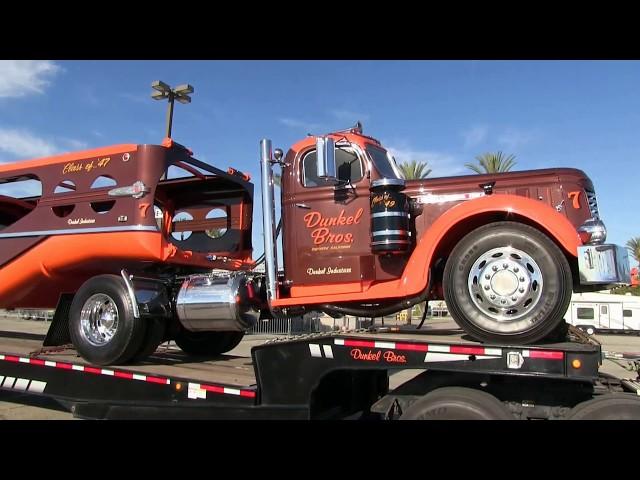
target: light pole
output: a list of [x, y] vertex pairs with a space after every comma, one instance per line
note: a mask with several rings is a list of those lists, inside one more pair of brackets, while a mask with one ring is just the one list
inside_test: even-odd
[[174, 102], [176, 100], [181, 103], [186, 104], [191, 102], [191, 97], [188, 95], [194, 92], [193, 86], [186, 84], [180, 85], [173, 89], [165, 83], [159, 80], [152, 82], [151, 87], [155, 90], [150, 96], [155, 100], [159, 100], [168, 99], [167, 122], [167, 130], [166, 137], [171, 138], [172, 122]]

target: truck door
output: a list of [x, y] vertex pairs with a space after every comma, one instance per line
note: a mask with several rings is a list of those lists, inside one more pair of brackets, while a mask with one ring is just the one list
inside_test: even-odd
[[373, 256], [370, 251], [369, 204], [369, 181], [363, 154], [352, 146], [341, 146], [336, 152], [337, 176], [341, 181], [339, 185], [328, 184], [317, 176], [317, 159], [315, 147], [301, 152], [293, 165], [295, 174], [287, 181], [293, 191], [283, 199], [284, 214], [287, 219], [284, 252], [287, 280], [291, 287], [291, 296], [357, 292], [362, 290], [362, 282], [373, 277]]

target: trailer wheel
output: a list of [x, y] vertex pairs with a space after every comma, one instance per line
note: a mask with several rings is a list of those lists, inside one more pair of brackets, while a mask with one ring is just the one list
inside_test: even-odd
[[400, 420], [513, 420], [514, 418], [505, 405], [492, 395], [486, 392], [464, 387], [442, 387], [429, 393], [409, 406], [401, 416]]
[[558, 247], [545, 235], [538, 230], [527, 225], [513, 222], [496, 222], [477, 228], [462, 239], [452, 251], [446, 264], [443, 279], [444, 295], [452, 317], [465, 331], [478, 340], [499, 343], [533, 343], [543, 339], [553, 332], [562, 320], [571, 299], [572, 279], [569, 263]]
[[141, 343], [140, 348], [130, 361], [137, 362], [145, 360], [148, 357], [155, 352], [159, 345], [161, 344], [165, 334], [166, 326], [166, 320], [163, 318], [157, 317], [155, 318], [151, 318], [144, 321], [146, 325], [145, 330], [145, 335]]
[[621, 394], [608, 394], [580, 403], [571, 410], [565, 419], [572, 420], [640, 420], [640, 398], [630, 395]]
[[176, 344], [186, 353], [190, 355], [200, 356], [207, 355], [215, 355], [225, 353], [236, 347], [241, 341], [244, 336], [244, 332], [191, 332], [183, 328], [175, 339]]
[[128, 362], [139, 349], [145, 332], [143, 320], [134, 317], [133, 307], [125, 285], [120, 277], [115, 275], [100, 275], [90, 279], [83, 284], [74, 297], [69, 314], [69, 330], [72, 342], [80, 355], [90, 363], [101, 365], [121, 364]]

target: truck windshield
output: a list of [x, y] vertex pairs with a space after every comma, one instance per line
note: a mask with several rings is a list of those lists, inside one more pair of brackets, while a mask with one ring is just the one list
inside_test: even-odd
[[395, 160], [389, 155], [387, 151], [369, 144], [365, 147], [367, 152], [371, 158], [375, 167], [383, 178], [401, 178], [399, 171], [395, 163]]

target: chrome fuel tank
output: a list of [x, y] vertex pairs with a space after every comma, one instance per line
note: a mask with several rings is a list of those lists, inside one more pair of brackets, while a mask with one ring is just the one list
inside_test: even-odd
[[182, 325], [189, 331], [243, 331], [253, 326], [258, 317], [259, 312], [251, 308], [249, 301], [249, 291], [246, 277], [240, 274], [229, 277], [216, 277], [205, 275], [192, 275], [184, 281], [177, 296], [176, 307], [178, 317]]

